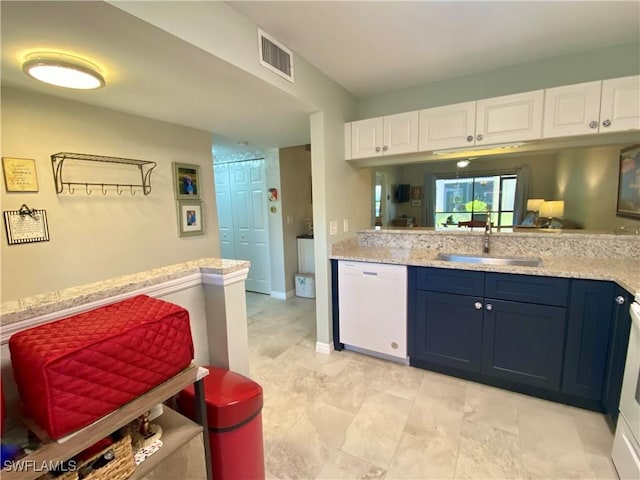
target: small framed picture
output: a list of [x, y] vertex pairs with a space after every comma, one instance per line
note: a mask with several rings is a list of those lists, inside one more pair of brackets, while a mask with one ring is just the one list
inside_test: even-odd
[[200, 166], [195, 164], [186, 164], [173, 162], [173, 173], [175, 196], [176, 199], [200, 199]]
[[204, 215], [202, 202], [197, 200], [178, 200], [177, 203], [178, 217], [179, 235], [180, 237], [187, 236], [200, 235], [204, 234]]
[[6, 191], [9, 192], [38, 192], [38, 186], [35, 161], [34, 159], [30, 159], [2, 157], [3, 169]]
[[619, 180], [618, 185], [617, 216], [633, 218], [640, 218], [640, 144], [625, 148], [620, 151]]

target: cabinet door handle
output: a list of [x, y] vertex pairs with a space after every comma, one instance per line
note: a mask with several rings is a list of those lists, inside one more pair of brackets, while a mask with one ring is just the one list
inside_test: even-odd
[[389, 147], [386, 145], [384, 145], [382, 149], [383, 151], [387, 151]]
[[379, 146], [375, 148], [375, 150], [378, 154], [381, 150], [381, 146], [380, 148]]
[[474, 138], [473, 135], [468, 135], [466, 138], [466, 139], [468, 142], [472, 142]]
[[592, 121], [589, 123], [589, 127], [592, 129], [596, 129], [598, 126], [598, 122], [596, 121]]
[[623, 305], [625, 302], [626, 301], [624, 297], [620, 295], [615, 298], [615, 302], [620, 305]]
[[493, 305], [491, 304], [487, 304], [486, 306], [486, 310], [488, 311], [492, 311], [493, 309]]
[[482, 141], [483, 140], [483, 136], [482, 134], [478, 134], [476, 137], [476, 138], [478, 141]]
[[475, 302], [474, 306], [476, 310], [481, 310], [483, 306], [481, 302]]
[[603, 121], [602, 124], [605, 127], [609, 127], [611, 124], [611, 120], [609, 119], [607, 119]]

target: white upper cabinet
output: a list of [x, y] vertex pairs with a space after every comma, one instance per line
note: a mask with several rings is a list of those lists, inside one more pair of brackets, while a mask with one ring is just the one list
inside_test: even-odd
[[370, 119], [351, 122], [351, 159], [418, 152], [418, 112], [414, 111]]
[[421, 110], [419, 114], [419, 151], [428, 151], [469, 146], [473, 146], [475, 141], [476, 101]]
[[600, 131], [601, 133], [640, 129], [640, 76], [633, 76], [606, 80], [602, 81], [602, 93], [600, 115]]
[[493, 145], [551, 138], [570, 137], [602, 133], [640, 130], [640, 75], [627, 77], [589, 82], [432, 108], [363, 120], [345, 124], [345, 159], [355, 159], [470, 147], [489, 147]]
[[543, 137], [548, 138], [598, 133], [600, 113], [601, 81], [583, 83], [553, 88], [545, 90], [545, 99], [543, 129]]
[[345, 131], [345, 160], [351, 160], [352, 156], [351, 150], [352, 148], [352, 140], [351, 136], [352, 128], [351, 123], [345, 123], [344, 129]]
[[382, 117], [384, 118], [383, 133], [383, 147], [382, 145], [383, 154], [389, 155], [393, 154], [414, 153], [418, 151], [418, 131], [419, 111], [414, 111]]
[[542, 137], [542, 125], [544, 90], [529, 92], [487, 99], [476, 101], [476, 145], [493, 144], [538, 139]]
[[372, 157], [381, 155], [382, 149], [382, 141], [383, 117], [375, 118], [351, 122], [351, 143], [352, 141], [351, 156], [352, 159]]

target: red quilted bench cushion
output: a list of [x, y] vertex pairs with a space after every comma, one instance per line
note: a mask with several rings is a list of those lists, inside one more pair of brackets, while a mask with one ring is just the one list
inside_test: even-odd
[[10, 339], [9, 344], [14, 375], [26, 414], [32, 418], [55, 439], [82, 428], [153, 388], [184, 369], [191, 363], [194, 354], [188, 311], [178, 305], [141, 295], [123, 301], [14, 334]]

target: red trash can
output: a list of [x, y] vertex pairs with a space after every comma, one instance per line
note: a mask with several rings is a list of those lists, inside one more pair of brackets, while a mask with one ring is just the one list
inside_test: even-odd
[[[206, 366], [210, 373], [203, 379], [213, 476], [217, 480], [264, 480], [265, 476], [261, 411], [263, 404], [262, 388], [259, 384], [242, 375], [220, 367]], [[178, 409], [191, 419], [195, 418], [194, 406], [195, 398], [194, 387], [191, 385], [180, 392], [178, 399]]]

